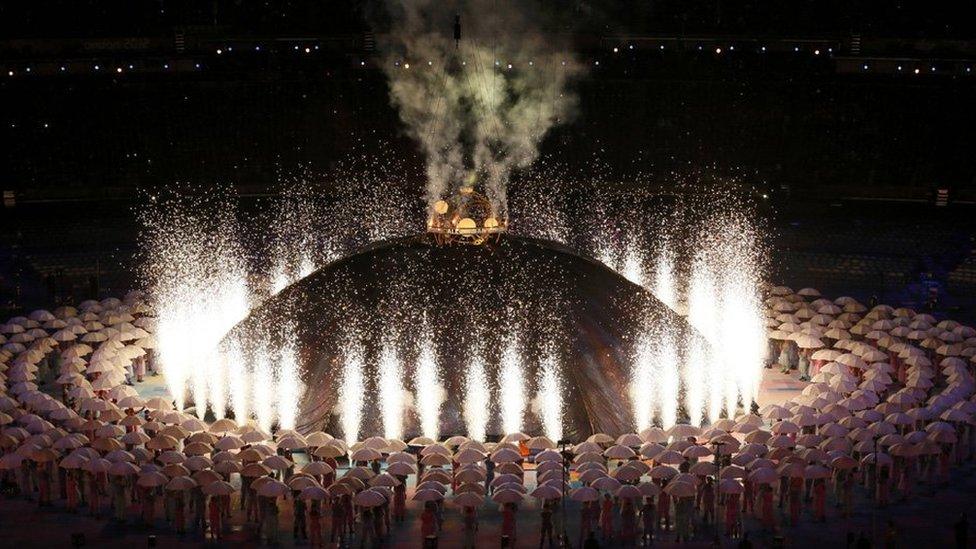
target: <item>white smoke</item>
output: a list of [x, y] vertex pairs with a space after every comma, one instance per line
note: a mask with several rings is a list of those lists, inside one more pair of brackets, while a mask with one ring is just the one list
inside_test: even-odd
[[[486, 191], [497, 212], [506, 213], [506, 189], [512, 170], [528, 167], [538, 156], [538, 145], [551, 127], [567, 120], [576, 105], [576, 97], [566, 87], [583, 69], [557, 35], [541, 33], [541, 16], [531, 13], [530, 2], [511, 0], [390, 0], [390, 13], [393, 22], [385, 52], [384, 68], [390, 81], [391, 99], [411, 135], [420, 142], [425, 154], [428, 181], [427, 196], [428, 204], [477, 181]], [[455, 15], [461, 15], [461, 40], [454, 42]]]

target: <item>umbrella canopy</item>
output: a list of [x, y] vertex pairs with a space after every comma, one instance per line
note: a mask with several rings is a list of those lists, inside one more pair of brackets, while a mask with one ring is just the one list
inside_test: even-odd
[[643, 497], [653, 497], [657, 496], [660, 492], [660, 487], [656, 484], [652, 482], [645, 482], [638, 485], [637, 487]]
[[406, 476], [411, 474], [415, 474], [417, 470], [416, 466], [406, 462], [396, 462], [387, 467], [387, 472], [391, 474], [396, 475]]
[[744, 492], [744, 487], [742, 483], [734, 479], [728, 478], [720, 481], [719, 484], [719, 492], [726, 494], [740, 494]]
[[369, 486], [380, 486], [393, 487], [397, 486], [402, 483], [394, 477], [388, 473], [381, 473], [368, 481]]
[[301, 490], [300, 498], [307, 500], [325, 500], [330, 497], [328, 491], [320, 486], [309, 486]]
[[643, 474], [642, 470], [636, 467], [631, 467], [626, 465], [617, 469], [612, 473], [612, 477], [622, 482], [632, 482], [640, 479]]
[[88, 458], [80, 454], [73, 454], [68, 456], [61, 460], [59, 466], [66, 469], [75, 469], [82, 468], [84, 464], [88, 462]]
[[438, 501], [443, 499], [444, 495], [439, 490], [431, 489], [418, 489], [415, 493], [412, 499], [415, 501]]
[[531, 494], [535, 499], [546, 500], [557, 499], [562, 497], [562, 492], [557, 488], [550, 485], [542, 485], [535, 489]]
[[445, 466], [451, 464], [451, 458], [442, 454], [438, 453], [431, 453], [421, 458], [421, 463], [426, 466]]
[[562, 455], [558, 452], [554, 450], [546, 450], [535, 455], [533, 459], [536, 463], [553, 462], [557, 462], [561, 463], [563, 459]]
[[596, 489], [611, 492], [615, 492], [621, 485], [620, 481], [608, 476], [604, 476], [596, 479], [590, 483], [590, 486]]
[[581, 487], [570, 492], [570, 500], [585, 502], [597, 501], [600, 497], [599, 493], [596, 489], [589, 487]]
[[496, 451], [489, 458], [497, 464], [500, 463], [514, 463], [522, 460], [521, 455], [516, 451], [508, 448], [504, 448]]
[[[451, 483], [451, 476], [447, 471], [435, 469], [426, 472], [420, 482], [429, 482], [427, 481], [437, 482], [443, 484], [447, 484]], [[501, 474], [496, 479], [500, 478], [517, 480], [519, 478], [511, 475]]]
[[695, 485], [689, 482], [677, 481], [672, 481], [667, 484], [664, 489], [665, 492], [673, 497], [692, 497], [696, 495], [697, 489]]
[[128, 476], [138, 474], [140, 471], [138, 467], [132, 463], [123, 461], [111, 464], [107, 471], [108, 474], [114, 476]]
[[810, 465], [805, 468], [804, 473], [804, 477], [808, 479], [823, 479], [830, 478], [831, 472], [829, 468], [819, 465]]
[[483, 485], [476, 483], [465, 483], [460, 485], [454, 490], [455, 494], [458, 494], [466, 492], [472, 492], [480, 495], [484, 495], [487, 491]]
[[137, 480], [137, 485], [144, 487], [157, 487], [166, 485], [171, 480], [164, 474], [157, 471], [151, 471], [140, 474]]
[[219, 481], [223, 478], [220, 474], [210, 469], [200, 470], [193, 473], [190, 477], [201, 486], [205, 486], [211, 483]]
[[295, 466], [293, 462], [282, 456], [278, 455], [273, 455], [266, 458], [262, 461], [263, 464], [272, 470], [283, 471]]
[[354, 496], [353, 501], [354, 504], [361, 507], [376, 507], [384, 504], [387, 500], [381, 493], [370, 490], [364, 490]]
[[100, 458], [94, 458], [96, 459], [91, 459], [82, 466], [82, 469], [92, 473], [107, 473], [109, 469], [113, 464], [108, 460]]
[[269, 479], [268, 481], [263, 483], [257, 490], [257, 494], [260, 496], [269, 497], [282, 497], [286, 495], [290, 492], [288, 485], [280, 481], [273, 479]]
[[455, 496], [453, 499], [454, 504], [464, 507], [478, 507], [484, 502], [484, 496], [472, 492], [465, 492]]
[[749, 473], [748, 477], [749, 481], [755, 484], [772, 484], [778, 482], [779, 476], [775, 470], [770, 468], [758, 468]]
[[474, 482], [483, 482], [486, 477], [485, 473], [476, 469], [468, 469], [466, 470], [461, 470], [455, 474], [455, 479], [459, 482], [463, 483]]
[[680, 453], [673, 450], [665, 450], [656, 456], [653, 460], [659, 463], [670, 465], [677, 465], [682, 463], [687, 459]]
[[692, 445], [685, 449], [682, 453], [683, 456], [690, 458], [700, 458], [712, 455], [712, 453], [707, 447], [700, 445]]
[[370, 461], [382, 459], [383, 456], [381, 452], [373, 448], [367, 447], [362, 447], [351, 453], [350, 459], [353, 461]]
[[643, 495], [638, 487], [631, 485], [623, 485], [618, 488], [615, 493], [615, 497], [622, 499], [640, 499]]
[[604, 456], [611, 459], [620, 459], [624, 460], [632, 458], [636, 456], [636, 454], [632, 448], [618, 444], [613, 446], [612, 446], [602, 453]]
[[202, 490], [205, 494], [212, 495], [231, 495], [236, 491], [233, 485], [225, 481], [219, 480], [202, 486]]
[[509, 503], [517, 503], [521, 502], [524, 496], [519, 490], [505, 488], [496, 491], [492, 496], [492, 501], [502, 504]]
[[670, 479], [677, 475], [678, 471], [673, 467], [666, 465], [659, 465], [654, 467], [648, 472], [648, 476], [653, 479]]
[[530, 438], [526, 444], [529, 449], [534, 450], [538, 450], [555, 449], [557, 446], [555, 442], [548, 438], [544, 436], [537, 436], [537, 437]]
[[265, 465], [260, 463], [250, 463], [240, 471], [240, 475], [247, 477], [257, 477], [266, 476], [271, 473], [271, 469]]

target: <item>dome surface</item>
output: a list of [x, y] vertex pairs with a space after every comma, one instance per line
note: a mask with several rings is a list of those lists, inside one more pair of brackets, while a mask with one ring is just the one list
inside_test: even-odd
[[644, 290], [598, 262], [579, 255], [560, 244], [505, 234], [496, 242], [480, 246], [435, 244], [429, 236], [415, 236], [381, 243], [327, 265], [273, 297], [254, 310], [229, 336], [243, 342], [296, 338], [303, 392], [298, 408], [297, 427], [304, 431], [322, 429], [341, 437], [342, 429], [338, 413], [344, 366], [353, 348], [361, 349], [364, 386], [360, 436], [383, 435], [378, 372], [384, 347], [395, 350], [404, 394], [403, 433], [405, 439], [421, 433], [414, 404], [418, 395], [438, 388], [415, 382], [415, 365], [424, 347], [433, 348], [444, 399], [437, 422], [441, 436], [467, 433], [464, 411], [468, 371], [476, 356], [484, 360], [486, 382], [492, 392], [488, 434], [503, 434], [499, 417], [499, 365], [515, 356], [522, 373], [525, 408], [522, 431], [541, 435], [539, 384], [542, 363], [556, 364], [562, 407], [562, 427], [565, 437], [580, 438], [595, 432], [615, 434], [634, 431], [630, 384], [633, 351], [638, 339], [669, 325], [675, 342], [698, 336], [685, 320]]

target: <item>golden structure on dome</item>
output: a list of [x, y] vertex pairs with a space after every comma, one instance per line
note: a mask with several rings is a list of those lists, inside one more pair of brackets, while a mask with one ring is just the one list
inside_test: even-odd
[[470, 186], [464, 186], [454, 195], [435, 202], [431, 210], [428, 222], [428, 233], [432, 234], [438, 244], [458, 243], [479, 245], [488, 242], [506, 230], [507, 220], [500, 217], [486, 196], [477, 192]]

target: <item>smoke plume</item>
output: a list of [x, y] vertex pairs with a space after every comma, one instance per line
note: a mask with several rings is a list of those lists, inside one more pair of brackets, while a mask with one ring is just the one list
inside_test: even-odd
[[[534, 2], [521, 0], [388, 0], [392, 24], [388, 40], [382, 44], [385, 52], [384, 69], [389, 79], [391, 99], [411, 135], [420, 143], [426, 156], [428, 204], [456, 191], [459, 186], [474, 184], [484, 189], [499, 214], [506, 214], [506, 187], [513, 170], [527, 167], [537, 158], [539, 144], [551, 127], [565, 121], [573, 111], [577, 99], [566, 87], [583, 70], [559, 33], [542, 32], [543, 15], [533, 12]], [[455, 16], [460, 16], [460, 41], [455, 41]]]

